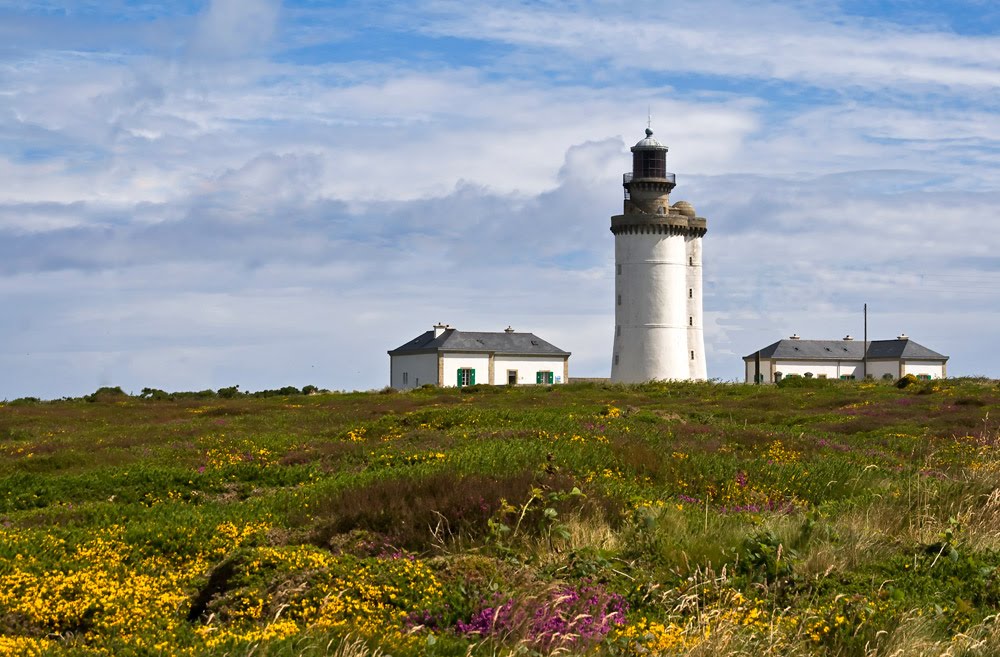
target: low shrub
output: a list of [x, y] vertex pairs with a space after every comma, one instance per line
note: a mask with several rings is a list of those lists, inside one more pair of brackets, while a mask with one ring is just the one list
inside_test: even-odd
[[464, 386], [460, 388], [460, 392], [464, 394], [482, 393], [491, 394], [499, 394], [505, 391], [504, 386], [496, 386], [484, 384], [475, 384], [477, 385]]
[[85, 401], [90, 402], [114, 402], [128, 399], [129, 395], [123, 391], [120, 387], [101, 387], [93, 393], [84, 397]]
[[830, 386], [834, 384], [837, 380], [824, 378], [813, 378], [810, 372], [806, 376], [788, 375], [784, 377], [776, 384], [780, 388], [808, 388]]
[[19, 397], [7, 403], [10, 405], [31, 405], [40, 403], [42, 399], [35, 397]]
[[[382, 480], [343, 491], [314, 505], [313, 515], [319, 519], [311, 538], [315, 544], [327, 546], [336, 536], [358, 530], [379, 534], [394, 545], [413, 550], [426, 550], [438, 541], [461, 538], [477, 541], [487, 537], [491, 530], [491, 520], [498, 518], [509, 520], [515, 506], [529, 499], [533, 489], [569, 490], [574, 487], [573, 479], [565, 475], [541, 475], [531, 472], [499, 476], [477, 475], [462, 476], [456, 473], [444, 472], [424, 477]], [[521, 534], [536, 534], [541, 531], [540, 516], [546, 510], [539, 508], [529, 508], [521, 522]]]
[[238, 385], [228, 387], [220, 388], [217, 392], [217, 397], [225, 399], [230, 399], [234, 398], [240, 394], [239, 387]]
[[147, 388], [143, 388], [139, 396], [144, 399], [150, 399], [156, 401], [172, 401], [176, 398], [172, 393], [168, 393], [163, 390], [145, 387]]

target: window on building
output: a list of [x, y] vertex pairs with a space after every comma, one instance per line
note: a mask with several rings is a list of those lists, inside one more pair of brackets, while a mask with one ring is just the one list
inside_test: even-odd
[[783, 374], [782, 372], [775, 372], [774, 374], [774, 378], [775, 382], [779, 382], [782, 380]]
[[475, 369], [471, 368], [461, 368], [457, 370], [457, 385], [460, 387], [464, 386], [475, 385], [476, 382]]
[[614, 364], [617, 365], [619, 364], [619, 356], [620, 355], [616, 354], [614, 356]]
[[920, 374], [915, 376], [917, 379], [922, 380], [928, 381], [932, 379], [931, 375], [927, 374]]
[[814, 374], [811, 372], [806, 372], [804, 375], [804, 377], [809, 379], [813, 378]]
[[820, 374], [816, 376], [819, 379], [826, 379], [828, 378], [826, 374]]
[[617, 264], [616, 267], [616, 273], [617, 275], [621, 275], [622, 271], [622, 266], [619, 264]]
[[622, 305], [622, 295], [618, 294], [620, 295], [617, 295], [617, 305], [620, 306]]
[[693, 288], [689, 288], [689, 292], [688, 297], [689, 299], [693, 299]]
[[536, 384], [552, 384], [554, 381], [554, 377], [553, 372], [549, 371], [538, 371], [536, 375]]
[[886, 373], [882, 375], [882, 379], [888, 381], [894, 380], [894, 376], [890, 373]]
[[693, 266], [693, 257], [689, 257], [689, 266]]
[[621, 327], [622, 326], [618, 325], [616, 327], [616, 336], [621, 336]]
[[695, 360], [695, 352], [693, 349], [690, 353], [690, 358], [691, 360]]
[[403, 372], [402, 377], [402, 381], [404, 385], [408, 385], [408, 372]]
[[693, 326], [693, 316], [689, 316], [689, 326]]
[[518, 380], [517, 370], [507, 370], [507, 385], [516, 385]]

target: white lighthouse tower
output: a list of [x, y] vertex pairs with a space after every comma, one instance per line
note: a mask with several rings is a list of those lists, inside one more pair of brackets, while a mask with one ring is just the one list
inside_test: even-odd
[[702, 238], [707, 229], [706, 219], [696, 216], [692, 205], [682, 200], [670, 206], [669, 195], [675, 185], [675, 175], [666, 171], [667, 148], [654, 139], [652, 129], [646, 128], [646, 137], [632, 147], [633, 159], [632, 172], [623, 174], [624, 213], [611, 217], [611, 230], [615, 237], [615, 328], [611, 381], [629, 383], [656, 380], [704, 380], [707, 376], [704, 348], [702, 301]]

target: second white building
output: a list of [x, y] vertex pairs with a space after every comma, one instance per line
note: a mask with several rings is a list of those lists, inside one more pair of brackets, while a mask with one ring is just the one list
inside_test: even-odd
[[780, 340], [744, 357], [746, 382], [776, 383], [788, 377], [831, 379], [898, 379], [910, 373], [920, 379], [938, 379], [946, 377], [948, 357], [925, 347], [902, 335], [893, 340], [877, 340], [867, 342], [857, 341], [848, 336], [841, 340], [804, 340], [795, 335], [787, 339]]

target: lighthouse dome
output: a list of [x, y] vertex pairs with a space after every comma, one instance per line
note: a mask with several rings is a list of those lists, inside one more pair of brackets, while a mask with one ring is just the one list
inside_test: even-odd
[[695, 217], [696, 215], [695, 210], [692, 204], [686, 201], [678, 201], [671, 206], [672, 212], [689, 217]]
[[664, 150], [667, 148], [653, 138], [653, 131], [648, 128], [645, 131], [646, 137], [635, 144], [632, 150], [641, 149], [641, 150], [650, 149]]

